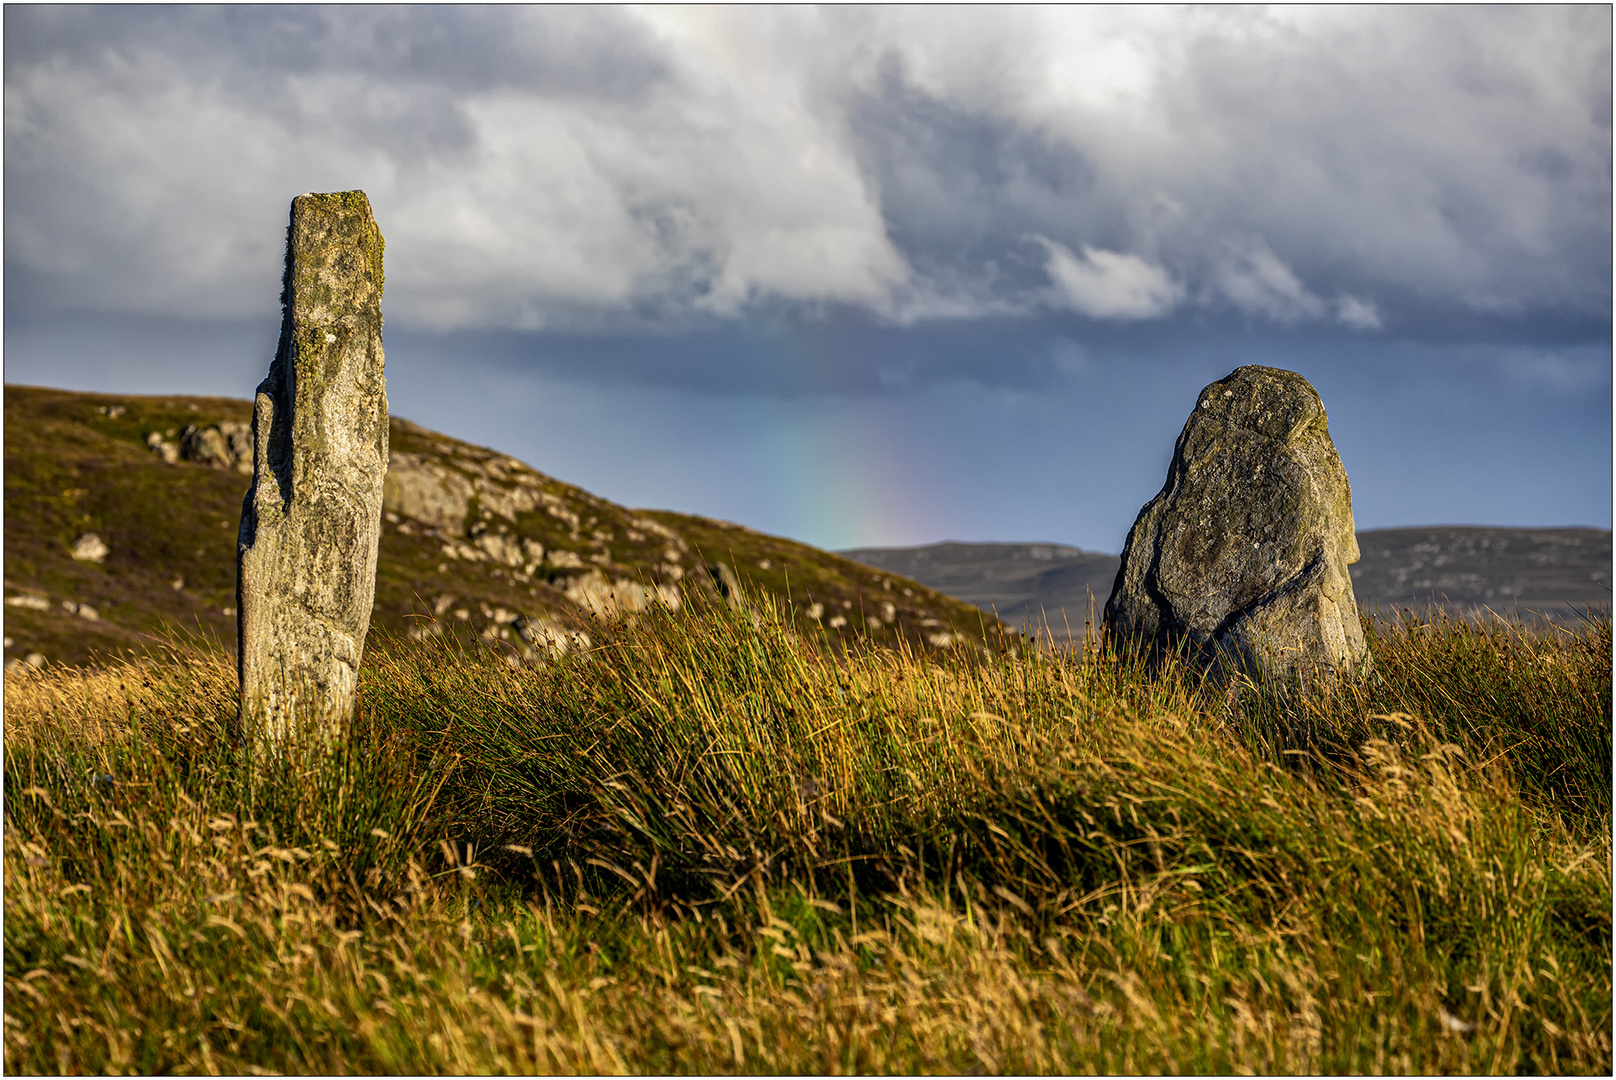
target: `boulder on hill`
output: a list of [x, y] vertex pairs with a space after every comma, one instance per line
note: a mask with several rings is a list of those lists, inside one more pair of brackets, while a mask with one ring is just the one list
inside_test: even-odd
[[110, 552], [110, 548], [102, 538], [94, 532], [87, 532], [77, 537], [71, 548], [71, 554], [74, 560], [98, 563], [103, 563]]
[[1116, 580], [1105, 610], [1105, 624], [1117, 642], [1146, 647], [1155, 655], [1188, 645], [1199, 657], [1263, 678], [1305, 678], [1367, 671], [1370, 662], [1347, 567], [1358, 559], [1348, 477], [1328, 432], [1326, 412], [1315, 389], [1295, 372], [1253, 365], [1242, 367], [1203, 390], [1180, 435], [1163, 490], [1143, 508], [1128, 535]]

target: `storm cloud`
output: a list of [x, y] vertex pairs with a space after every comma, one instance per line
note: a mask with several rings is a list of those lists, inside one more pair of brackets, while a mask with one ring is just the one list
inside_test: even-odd
[[6, 7], [6, 262], [9, 308], [250, 319], [272, 314], [286, 203], [298, 191], [364, 187], [389, 238], [389, 326], [424, 332], [712, 330], [768, 312], [906, 326], [939, 321], [1063, 317], [1083, 326], [1222, 319], [1341, 333], [1442, 337], [1471, 319], [1542, 327], [1549, 336], [1609, 333], [1611, 223], [1610, 8], [1598, 7], [1454, 8], [1006, 8]]

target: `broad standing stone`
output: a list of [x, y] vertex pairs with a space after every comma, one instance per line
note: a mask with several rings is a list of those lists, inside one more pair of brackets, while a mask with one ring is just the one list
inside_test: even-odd
[[1142, 509], [1128, 536], [1116, 582], [1105, 609], [1105, 624], [1118, 641], [1143, 644], [1158, 652], [1186, 642], [1251, 674], [1287, 678], [1367, 671], [1370, 662], [1347, 567], [1358, 559], [1348, 477], [1329, 435], [1324, 407], [1314, 388], [1296, 372], [1247, 365], [1205, 388], [1182, 430], [1163, 490]]
[[277, 352], [266, 378], [257, 389], [253, 421], [253, 483], [244, 501], [238, 548], [238, 666], [240, 682], [240, 737], [277, 744], [296, 731], [334, 733], [351, 714], [356, 676], [372, 609], [389, 435], [382, 341], [383, 240], [363, 191], [301, 195], [292, 202], [283, 285], [283, 320]]

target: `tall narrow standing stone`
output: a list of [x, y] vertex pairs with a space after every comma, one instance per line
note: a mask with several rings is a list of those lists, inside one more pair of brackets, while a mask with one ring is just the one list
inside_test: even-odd
[[1117, 579], [1105, 610], [1105, 624], [1118, 641], [1145, 645], [1157, 651], [1187, 644], [1234, 667], [1258, 675], [1307, 678], [1366, 670], [1370, 662], [1347, 566], [1358, 559], [1348, 477], [1330, 437], [1324, 407], [1315, 389], [1298, 373], [1255, 365], [1242, 367], [1204, 389], [1181, 433], [1163, 490], [1142, 509], [1127, 538]]
[[245, 498], [238, 543], [238, 668], [240, 683], [239, 737], [275, 745], [297, 732], [335, 733], [351, 714], [354, 689], [372, 607], [389, 432], [382, 341], [383, 240], [363, 191], [300, 195], [292, 201], [282, 293], [283, 321], [276, 355], [255, 396], [253, 483]]

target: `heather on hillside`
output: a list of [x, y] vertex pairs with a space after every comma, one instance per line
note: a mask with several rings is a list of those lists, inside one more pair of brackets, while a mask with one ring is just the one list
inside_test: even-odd
[[590, 648], [527, 668], [445, 638], [383, 641], [366, 656], [352, 737], [336, 750], [302, 749], [281, 762], [243, 762], [222, 735], [236, 692], [229, 663], [192, 651], [99, 668], [8, 673], [5, 742], [5, 1068], [11, 1072], [1439, 1072], [1609, 1073], [1611, 1066], [1611, 620], [1601, 613], [1573, 630], [1443, 621], [1365, 624], [1378, 675], [1371, 682], [1301, 698], [1282, 687], [1214, 686], [1177, 667], [1149, 673], [1104, 651], [848, 649], [765, 610], [699, 605], [595, 625]]

